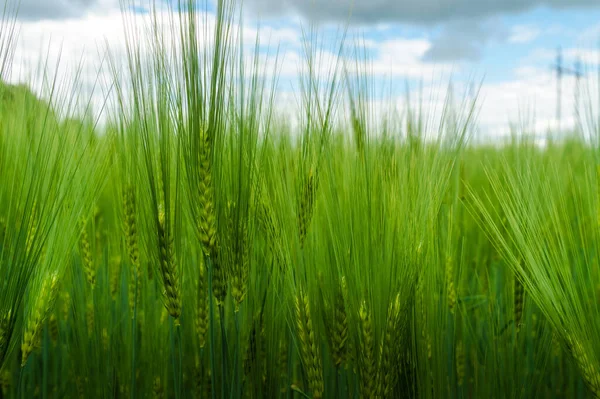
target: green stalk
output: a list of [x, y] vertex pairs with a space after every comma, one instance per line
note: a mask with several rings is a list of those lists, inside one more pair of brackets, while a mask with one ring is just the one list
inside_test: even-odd
[[17, 396], [22, 399], [24, 398], [23, 387], [22, 388], [23, 380], [23, 376], [24, 372], [28, 365], [27, 363], [25, 366], [25, 367], [20, 368], [19, 372], [19, 376], [17, 386]]
[[132, 319], [131, 326], [131, 335], [132, 333], [131, 342], [132, 347], [131, 350], [132, 362], [131, 385], [131, 399], [135, 399], [136, 395], [136, 334], [136, 330], [137, 306], [137, 291], [138, 277], [136, 272], [136, 283], [134, 305], [134, 315]]
[[[288, 369], [287, 376], [289, 380], [285, 381], [286, 385], [287, 398], [292, 399], [293, 395], [293, 391], [289, 388], [290, 382], [295, 376], [294, 369], [294, 356], [295, 352], [293, 349], [293, 345], [289, 343], [288, 348]], [[293, 337], [291, 331], [288, 331], [288, 341], [286, 342], [293, 343]]]
[[176, 335], [178, 351], [179, 361], [179, 365], [180, 387], [180, 396], [181, 394], [181, 390], [183, 387], [183, 364], [182, 347], [181, 330], [180, 326], [176, 326]]
[[[60, 343], [61, 345], [60, 338], [57, 342], [57, 345], [54, 351], [53, 362], [53, 369], [55, 370], [59, 370], [60, 365], [60, 361], [62, 353], [61, 348], [62, 350]], [[56, 390], [58, 390], [59, 386], [59, 373], [55, 371], [53, 374], [53, 383]], [[61, 322], [57, 320], [57, 324]]]
[[227, 358], [228, 354], [226, 337], [225, 326], [225, 320], [224, 303], [218, 306], [220, 317], [221, 340], [222, 340], [221, 346], [222, 352], [222, 396], [224, 399], [226, 389], [227, 377], [228, 363]]
[[47, 399], [48, 395], [47, 388], [48, 390], [48, 347], [49, 343], [48, 336], [47, 323], [44, 323], [43, 334], [44, 339], [43, 340], [42, 356], [43, 360], [43, 365], [42, 388], [42, 398]]
[[240, 368], [238, 367], [239, 349], [241, 348], [241, 344], [239, 330], [239, 312], [235, 312], [234, 317], [235, 328], [236, 340], [236, 346], [234, 352], [234, 364], [233, 368], [234, 376], [234, 383], [230, 393], [230, 399], [233, 395], [234, 389], [236, 390], [237, 398], [241, 398], [242, 391], [242, 387], [240, 379]]
[[169, 331], [171, 350], [171, 358], [173, 374], [173, 378], [175, 394], [175, 398], [178, 399], [181, 397], [181, 385], [180, 374], [181, 370], [177, 368], [177, 354], [175, 340], [175, 330], [174, 321], [173, 317], [169, 316]]
[[341, 370], [340, 371], [340, 366], [335, 366], [334, 371], [335, 375], [334, 378], [334, 387], [333, 391], [334, 393], [334, 397], [339, 397], [338, 393], [339, 385], [340, 374]]
[[348, 386], [346, 376], [346, 374], [343, 368], [340, 368], [340, 372], [339, 376], [340, 378], [341, 396], [339, 397], [347, 397], [349, 396], [348, 391]]
[[307, 399], [312, 399], [311, 397], [304, 392], [299, 389], [300, 388], [294, 387], [291, 390], [294, 392], [298, 393], [298, 394]]
[[213, 265], [209, 256], [205, 256], [205, 262], [207, 266], [208, 276], [208, 285], [209, 307], [209, 328], [210, 350], [211, 383], [212, 388], [211, 393], [212, 399], [216, 399], [216, 394], [215, 390], [216, 386], [215, 381], [215, 354], [214, 317], [213, 303], [214, 301], [212, 291]]

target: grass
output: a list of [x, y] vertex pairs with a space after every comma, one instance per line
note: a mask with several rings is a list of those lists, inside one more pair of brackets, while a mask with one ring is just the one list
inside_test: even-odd
[[[109, 56], [115, 99], [107, 128], [101, 133], [88, 118], [77, 119], [78, 105], [70, 100], [57, 77], [49, 78], [47, 101], [38, 100], [24, 87], [2, 85], [0, 107], [0, 383], [2, 397], [257, 398], [371, 398], [600, 397], [599, 294], [598, 252], [600, 219], [598, 149], [579, 135], [541, 148], [524, 139], [493, 147], [468, 143], [477, 104], [463, 104], [457, 116], [450, 95], [435, 129], [421, 109], [407, 109], [403, 118], [377, 121], [369, 104], [374, 92], [367, 73], [341, 61], [321, 75], [319, 36], [313, 28], [304, 32], [305, 62], [300, 82], [298, 127], [281, 123], [275, 112], [277, 69], [267, 71], [261, 62], [260, 41], [249, 56], [240, 41], [234, 2], [219, 1], [213, 33], [192, 2], [183, 1], [166, 13], [153, 8], [148, 25], [124, 12], [128, 54], [125, 70]], [[6, 16], [0, 32], [2, 65], [10, 65], [14, 21]], [[342, 55], [348, 46], [344, 30], [333, 52]], [[350, 118], [346, 127], [337, 123], [346, 110]], [[367, 56], [356, 50], [357, 63]]]

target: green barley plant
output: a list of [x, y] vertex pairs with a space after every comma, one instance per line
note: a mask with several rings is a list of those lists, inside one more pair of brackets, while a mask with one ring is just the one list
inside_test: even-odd
[[[595, 141], [578, 134], [540, 146], [516, 135], [501, 146], [469, 141], [477, 113], [477, 100], [458, 101], [450, 84], [438, 114], [406, 97], [405, 105], [378, 112], [372, 101], [386, 96], [376, 89], [367, 52], [359, 40], [350, 44], [348, 26], [340, 30], [337, 40], [329, 41], [312, 25], [303, 30], [295, 118], [281, 117], [277, 105], [279, 65], [272, 67], [264, 55], [280, 56], [272, 45], [243, 37], [243, 8], [234, 0], [218, 0], [213, 7], [190, 0], [169, 3], [122, 1], [125, 59], [107, 47], [109, 72], [105, 125], [96, 124], [75, 80], [71, 86], [57, 76], [30, 84], [46, 89], [39, 100], [26, 86], [0, 85], [0, 325], [0, 391], [2, 397], [253, 398], [577, 398], [600, 397], [599, 313], [600, 275], [597, 258], [600, 226], [599, 171]], [[1, 77], [7, 81], [17, 24], [7, 7], [0, 28]], [[142, 4], [148, 13], [130, 11]]]

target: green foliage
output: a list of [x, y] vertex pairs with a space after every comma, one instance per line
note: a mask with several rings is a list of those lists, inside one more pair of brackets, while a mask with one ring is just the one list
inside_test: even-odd
[[[314, 398], [361, 397], [385, 398], [598, 397], [600, 393], [599, 301], [600, 279], [597, 256], [600, 242], [599, 171], [595, 151], [578, 138], [540, 148], [518, 139], [502, 147], [469, 146], [467, 138], [475, 106], [471, 104], [455, 116], [450, 95], [434, 132], [421, 110], [407, 109], [403, 119], [375, 122], [370, 104], [372, 86], [366, 75], [348, 65], [332, 65], [323, 77], [315, 29], [304, 34], [306, 66], [300, 80], [300, 123], [295, 129], [274, 119], [275, 71], [263, 71], [259, 41], [251, 58], [238, 46], [235, 1], [218, 1], [216, 25], [210, 35], [193, 1], [181, 1], [167, 14], [153, 9], [148, 27], [126, 18], [128, 73], [124, 79], [112, 64], [117, 108], [106, 131], [101, 133], [75, 115], [75, 106], [53, 92], [40, 102], [24, 87], [0, 86], [0, 386], [3, 397]], [[349, 104], [350, 125], [337, 126], [342, 104]], [[10, 20], [0, 38], [12, 37]], [[334, 50], [343, 55], [345, 35]], [[0, 45], [0, 57], [11, 54]]]

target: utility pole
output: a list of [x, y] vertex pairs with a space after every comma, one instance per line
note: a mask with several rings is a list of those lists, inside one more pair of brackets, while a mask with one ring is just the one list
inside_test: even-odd
[[561, 105], [562, 87], [561, 82], [563, 69], [562, 64], [562, 52], [560, 47], [557, 52], [556, 64], [557, 82], [557, 89], [556, 112], [556, 119], [559, 131], [561, 128], [561, 109], [562, 103]]
[[581, 62], [579, 58], [576, 62], [574, 69], [566, 68], [568, 67], [563, 66], [563, 62], [562, 51], [560, 46], [557, 51], [556, 64], [551, 67], [556, 72], [557, 84], [556, 116], [557, 124], [557, 128], [560, 132], [561, 126], [562, 96], [562, 78], [563, 74], [575, 76], [576, 80], [576, 96], [578, 97], [579, 86], [580, 80], [583, 74], [581, 70]]
[[581, 58], [582, 57], [578, 56], [575, 62], [574, 67], [574, 74], [576, 79], [575, 94], [575, 101], [577, 109], [578, 111], [579, 109], [580, 87], [580, 82], [582, 75], [582, 65]]

